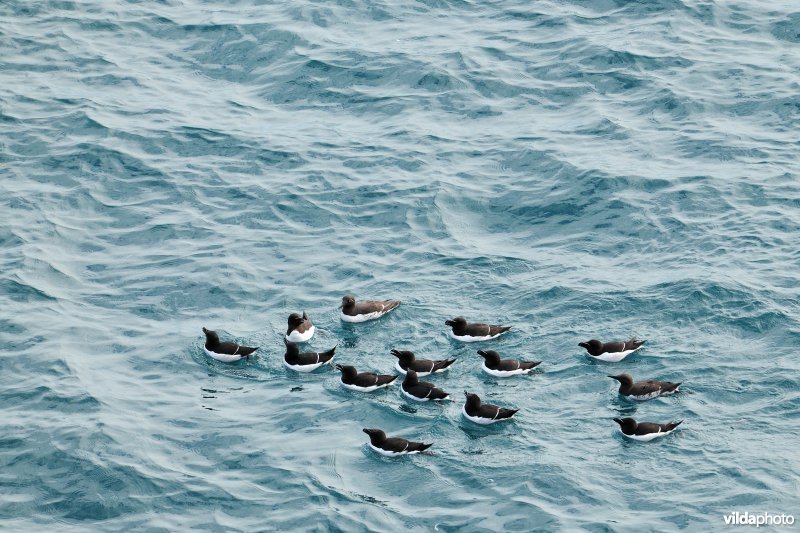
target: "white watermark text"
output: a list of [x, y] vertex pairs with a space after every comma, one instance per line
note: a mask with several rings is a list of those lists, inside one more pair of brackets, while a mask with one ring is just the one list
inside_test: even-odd
[[793, 515], [781, 514], [771, 514], [766, 512], [760, 513], [741, 512], [735, 511], [723, 517], [725, 525], [746, 525], [759, 527], [762, 526], [777, 526], [786, 525], [790, 526], [795, 523], [795, 519]]

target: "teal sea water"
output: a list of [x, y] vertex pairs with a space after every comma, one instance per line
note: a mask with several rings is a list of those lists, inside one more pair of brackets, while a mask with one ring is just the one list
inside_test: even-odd
[[[527, 531], [582, 528], [594, 531], [719, 530], [728, 512], [795, 512], [800, 498], [800, 358], [800, 245], [800, 4], [787, 1], [468, 1], [464, 0], [292, 2], [11, 0], [0, 3], [0, 468], [0, 527], [4, 530], [345, 530]], [[336, 360], [366, 370], [393, 371], [392, 348], [413, 349], [420, 357], [459, 359], [448, 372], [428, 378], [458, 399], [446, 405], [409, 404], [395, 388], [364, 396], [340, 388], [336, 370], [326, 367], [310, 375], [291, 375], [281, 364], [287, 315], [305, 309], [318, 327], [312, 349], [338, 347]], [[634, 405], [619, 397], [608, 373], [684, 382], [685, 394]], [[345, 293], [404, 301], [397, 311], [375, 323], [344, 325], [336, 308]], [[460, 314], [474, 320], [514, 325], [512, 332], [492, 344], [462, 345], [447, 338], [444, 320]], [[476, 392], [489, 402], [522, 409], [512, 423], [482, 429], [460, 418], [463, 389]], [[492, 347], [506, 357], [544, 361], [535, 376], [500, 381], [481, 373], [476, 349]], [[434, 444], [431, 454], [389, 460], [370, 451], [362, 426]], [[615, 365], [588, 360], [576, 343], [595, 337], [612, 341], [634, 335], [649, 340], [644, 350]], [[202, 350], [203, 325], [239, 342], [262, 346], [256, 359], [229, 365], [210, 360]], [[684, 419], [680, 432], [650, 443], [627, 442], [611, 419], [620, 415], [661, 422]]]

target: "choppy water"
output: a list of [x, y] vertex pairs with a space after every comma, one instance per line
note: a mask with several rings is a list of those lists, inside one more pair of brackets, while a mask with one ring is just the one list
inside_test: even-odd
[[[0, 524], [5, 529], [159, 529], [526, 530], [582, 527], [593, 530], [714, 529], [729, 511], [796, 512], [799, 497], [797, 440], [800, 411], [799, 233], [800, 15], [796, 2], [610, 1], [231, 2], [10, 0], [0, 4], [0, 263]], [[338, 362], [390, 372], [390, 348], [409, 348], [424, 356], [460, 358], [449, 372], [431, 379], [459, 399], [450, 405], [409, 405], [394, 389], [365, 397], [341, 389], [332, 368], [297, 377], [280, 365], [286, 315], [306, 309], [318, 325], [315, 349], [339, 343]], [[443, 321], [456, 315], [515, 325], [513, 332], [491, 346], [505, 356], [545, 361], [535, 377], [500, 381], [481, 374], [476, 348], [447, 340]], [[684, 382], [688, 395], [633, 405], [617, 397], [609, 372]], [[347, 291], [363, 297], [397, 297], [405, 302], [390, 318], [356, 327], [340, 324], [335, 306]], [[460, 397], [465, 388], [497, 403], [522, 408], [515, 422], [502, 427], [474, 428], [460, 418]], [[434, 454], [391, 461], [366, 448], [365, 425], [435, 444]], [[636, 334], [649, 340], [646, 350], [614, 366], [589, 361], [576, 344], [589, 338], [617, 339]], [[257, 359], [227, 366], [210, 360], [202, 352], [202, 325], [262, 348]], [[657, 421], [685, 419], [681, 432], [649, 444], [625, 442], [611, 418], [622, 415]]]

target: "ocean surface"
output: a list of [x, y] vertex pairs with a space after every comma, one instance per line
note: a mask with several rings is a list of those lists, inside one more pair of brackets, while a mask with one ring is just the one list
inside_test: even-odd
[[[349, 1], [4, 1], [0, 5], [0, 524], [4, 531], [76, 530], [353, 531], [716, 530], [729, 512], [796, 513], [800, 499], [800, 161], [800, 4], [793, 1]], [[364, 396], [343, 389], [333, 367], [298, 376], [281, 366], [287, 315], [306, 310], [318, 328], [310, 349], [338, 347], [335, 361], [371, 371], [393, 372], [392, 348], [414, 350], [420, 358], [459, 358], [449, 371], [429, 378], [456, 398], [445, 405], [411, 404], [394, 388]], [[619, 397], [609, 373], [683, 382], [681, 395], [634, 404]], [[340, 322], [337, 307], [347, 292], [362, 298], [398, 298], [403, 305], [379, 321], [354, 326]], [[430, 454], [390, 460], [369, 450], [363, 426], [434, 444]], [[456, 317], [515, 326], [498, 341], [464, 346], [446, 337], [445, 319]], [[482, 428], [461, 419], [463, 390], [520, 411], [513, 422]], [[500, 380], [480, 372], [480, 348], [543, 362], [534, 376]], [[576, 344], [589, 339], [620, 340], [634, 335], [648, 340], [643, 350], [616, 364], [593, 362]], [[218, 330], [224, 339], [261, 347], [255, 359], [224, 365], [204, 355], [202, 327]], [[625, 416], [657, 422], [685, 420], [673, 435], [648, 443], [628, 442], [611, 418]]]

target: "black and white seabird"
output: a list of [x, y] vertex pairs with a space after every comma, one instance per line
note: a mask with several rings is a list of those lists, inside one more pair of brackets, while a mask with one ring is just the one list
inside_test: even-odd
[[336, 369], [340, 370], [342, 374], [341, 380], [343, 387], [360, 392], [371, 392], [380, 388], [388, 387], [397, 377], [396, 375], [383, 375], [371, 373], [358, 373], [356, 367], [336, 364]]
[[604, 343], [598, 340], [594, 339], [587, 342], [582, 342], [578, 344], [587, 350], [588, 354], [595, 359], [607, 362], [618, 362], [622, 360], [630, 354], [641, 348], [646, 341], [645, 340], [639, 341], [632, 337], [629, 341], [621, 342], [622, 341]]
[[542, 362], [530, 361], [520, 361], [505, 359], [501, 359], [498, 353], [492, 350], [479, 350], [476, 352], [484, 358], [482, 366], [483, 371], [495, 377], [510, 377], [516, 375], [527, 374], [533, 371], [533, 369]]
[[384, 431], [374, 428], [364, 428], [362, 431], [370, 436], [370, 448], [382, 455], [392, 457], [403, 455], [419, 453], [430, 448], [433, 444], [427, 444], [420, 442], [415, 442], [397, 437], [387, 437]]
[[391, 349], [391, 354], [398, 358], [395, 364], [396, 370], [404, 375], [409, 368], [417, 372], [418, 377], [423, 377], [435, 373], [441, 372], [445, 370], [456, 361], [456, 359], [434, 360], [420, 359], [416, 359], [414, 352], [403, 350]]
[[288, 368], [295, 371], [305, 373], [310, 372], [331, 361], [335, 355], [336, 346], [325, 352], [310, 352], [300, 353], [298, 346], [293, 342], [283, 339], [286, 346], [286, 352], [284, 356], [284, 365]]
[[315, 327], [304, 310], [302, 316], [297, 313], [290, 314], [288, 318], [288, 327], [286, 335], [286, 339], [293, 342], [306, 342], [312, 338], [315, 332]]
[[644, 422], [638, 423], [632, 418], [612, 419], [619, 424], [621, 431], [625, 436], [634, 440], [643, 441], [649, 441], [672, 433], [683, 421], [673, 422], [662, 424], [650, 422]]
[[432, 400], [445, 400], [449, 399], [449, 394], [430, 383], [419, 380], [417, 374], [414, 370], [408, 370], [401, 386], [401, 390], [404, 395], [413, 400], [422, 402]]
[[519, 409], [506, 409], [492, 404], [482, 403], [480, 398], [475, 394], [464, 391], [466, 398], [465, 404], [462, 408], [462, 413], [465, 418], [477, 424], [484, 425], [492, 424], [504, 420], [510, 420]]
[[221, 342], [218, 335], [215, 331], [209, 330], [204, 327], [202, 329], [207, 338], [204, 347], [207, 354], [211, 357], [219, 361], [228, 363], [237, 361], [243, 358], [248, 358], [259, 347], [249, 347], [230, 342]]
[[357, 302], [354, 296], [350, 295], [346, 295], [342, 299], [340, 319], [344, 321], [354, 323], [363, 322], [379, 318], [399, 306], [401, 302], [396, 300], [386, 300], [378, 301], [368, 300]]
[[607, 376], [620, 382], [619, 390], [619, 394], [631, 400], [646, 401], [664, 395], [674, 394], [680, 392], [678, 388], [681, 383], [666, 382], [651, 380], [635, 382], [630, 374], [625, 373], [616, 375]]
[[452, 330], [449, 333], [452, 338], [462, 342], [478, 342], [493, 339], [510, 330], [512, 326], [491, 325], [478, 323], [469, 324], [464, 317], [458, 317], [445, 321], [445, 324], [451, 326]]

